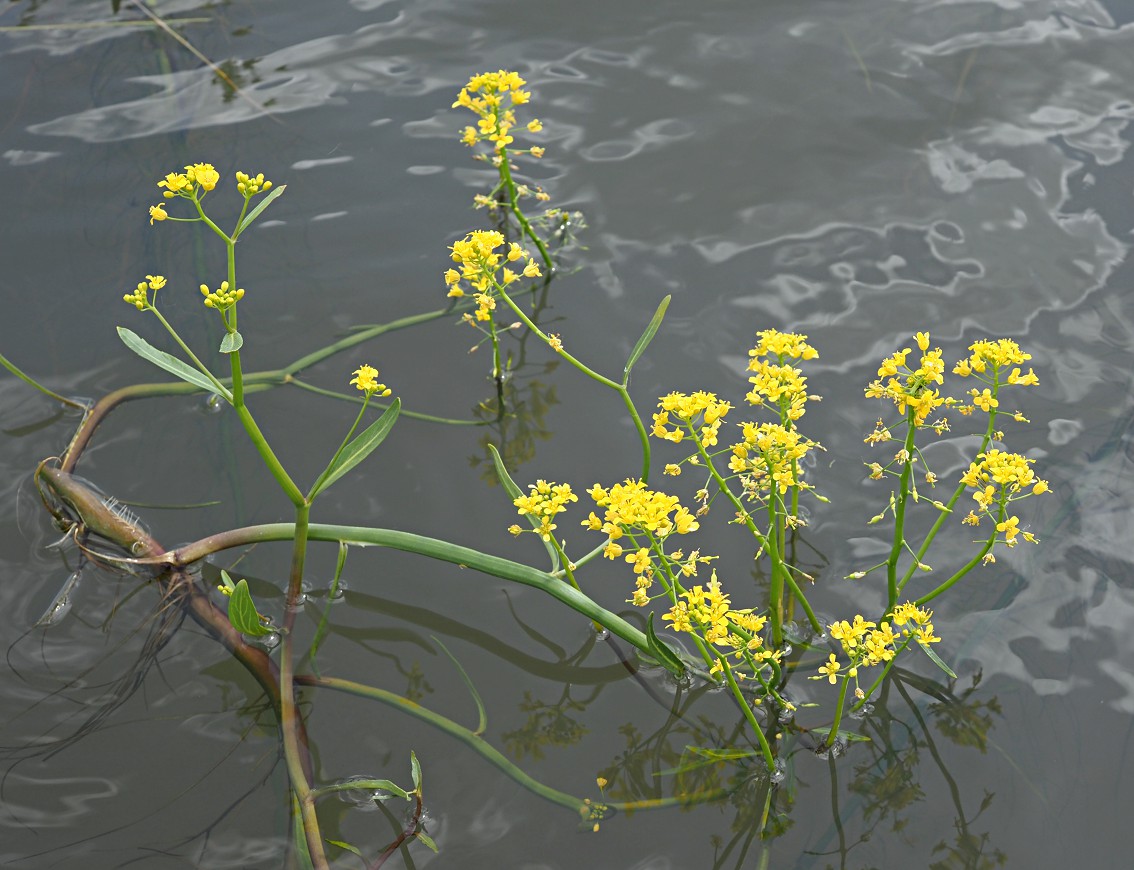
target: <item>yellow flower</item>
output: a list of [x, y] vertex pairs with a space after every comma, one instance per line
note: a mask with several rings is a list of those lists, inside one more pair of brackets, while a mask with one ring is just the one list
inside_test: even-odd
[[830, 684], [834, 684], [837, 678], [837, 674], [840, 669], [840, 665], [834, 653], [829, 655], [829, 659], [827, 663], [819, 667], [819, 673], [827, 677]]
[[199, 163], [186, 166], [185, 176], [198, 185], [205, 191], [209, 191], [213, 190], [220, 179], [220, 175], [212, 164], [204, 163]]
[[534, 146], [529, 149], [529, 153], [536, 158], [542, 158], [545, 153], [545, 148], [538, 146]]
[[162, 195], [166, 198], [171, 198], [177, 195], [190, 195], [193, 185], [193, 183], [188, 176], [184, 174], [170, 173], [161, 181], [159, 181], [157, 186], [167, 188]]
[[643, 547], [639, 549], [634, 553], [629, 554], [625, 557], [625, 561], [632, 564], [635, 573], [642, 573], [649, 569], [651, 562], [649, 549]]
[[368, 365], [363, 365], [354, 372], [355, 378], [351, 380], [350, 384], [356, 386], [358, 390], [364, 393], [368, 396], [376, 394], [387, 397], [393, 391], [377, 381], [378, 370]]
[[532, 119], [527, 125], [527, 130], [530, 132], [537, 132], [541, 131], [543, 126], [540, 120], [536, 119]]
[[919, 332], [915, 334], [915, 339], [920, 350], [924, 352], [928, 350], [929, 342], [929, 332]]
[[150, 222], [151, 227], [155, 221], [163, 221], [167, 219], [168, 215], [163, 208], [165, 208], [164, 203], [160, 203], [149, 208]]

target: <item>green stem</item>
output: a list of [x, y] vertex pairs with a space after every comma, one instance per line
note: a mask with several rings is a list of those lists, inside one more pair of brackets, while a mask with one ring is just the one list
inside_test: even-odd
[[0, 366], [2, 366], [23, 382], [53, 399], [68, 406], [84, 411], [88, 411], [88, 406], [84, 404], [60, 395], [41, 385], [17, 367], [1, 354], [0, 356]]
[[[557, 577], [529, 566], [436, 539], [400, 531], [353, 526], [310, 524], [308, 530], [309, 540], [369, 544], [414, 553], [543, 590], [582, 615], [600, 623], [613, 634], [652, 657], [645, 634], [616, 614], [604, 608]], [[294, 540], [296, 529], [293, 523], [275, 523], [225, 531], [164, 554], [157, 560], [144, 561], [182, 566], [228, 548], [246, 546], [260, 542]]]
[[205, 366], [182, 339], [173, 327], [155, 307], [151, 306], [149, 309], [155, 316], [194, 365], [216, 386], [218, 394], [226, 398], [230, 397], [229, 391], [219, 379]]
[[303, 494], [288, 474], [271, 449], [247, 407], [243, 403], [236, 406], [236, 410], [247, 433], [270, 472], [294, 506], [298, 508], [306, 504], [306, 500]]
[[837, 703], [835, 717], [831, 726], [826, 743], [828, 747], [833, 746], [837, 738], [843, 714], [845, 700], [850, 681], [849, 677], [844, 676]]
[[915, 440], [917, 429], [915, 422], [916, 412], [910, 409], [907, 413], [907, 432], [903, 447], [906, 457], [900, 479], [899, 491], [894, 510], [894, 528], [892, 545], [887, 564], [888, 610], [893, 609], [897, 602], [898, 592], [897, 567], [904, 541], [904, 524], [906, 503], [908, 498]]
[[[978, 553], [967, 563], [947, 580], [930, 592], [920, 597], [914, 602], [915, 606], [920, 607], [942, 594], [950, 588], [981, 562], [986, 554], [991, 550], [995, 543], [997, 534], [994, 528], [993, 534]], [[1003, 508], [1001, 514], [1001, 522], [1003, 515]]]
[[500, 159], [499, 171], [501, 179], [507, 189], [510, 208], [520, 225], [524, 234], [533, 242], [539, 250], [545, 266], [548, 271], [553, 270], [553, 262], [549, 252], [543, 240], [537, 235], [519, 206], [517, 187], [511, 175], [509, 160], [506, 148], [501, 148], [497, 153]]
[[749, 703], [742, 693], [732, 672], [730, 665], [723, 656], [718, 659], [722, 666], [730, 688], [742, 710], [752, 730], [758, 739], [769, 774], [775, 772], [775, 764], [771, 748]]
[[[617, 392], [623, 400], [638, 434], [643, 451], [643, 468], [641, 478], [644, 483], [648, 482], [651, 450], [647, 431], [639, 415], [629, 394], [626, 384], [620, 384], [594, 371], [561, 347], [556, 352], [583, 374]], [[550, 337], [540, 329], [512, 299], [501, 284], [494, 282], [497, 291], [507, 304], [531, 332], [550, 345]]]

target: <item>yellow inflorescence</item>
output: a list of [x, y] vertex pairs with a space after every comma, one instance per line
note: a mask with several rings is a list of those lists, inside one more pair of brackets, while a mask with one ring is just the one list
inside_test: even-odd
[[247, 198], [269, 190], [272, 186], [272, 182], [265, 179], [263, 173], [258, 173], [254, 176], [238, 171], [235, 175], [238, 191]]
[[[496, 304], [494, 292], [524, 277], [539, 277], [541, 273], [538, 266], [525, 249], [515, 243], [510, 244], [507, 251], [500, 250], [505, 244], [504, 236], [498, 231], [477, 230], [470, 233], [450, 247], [452, 261], [460, 266], [460, 270], [451, 268], [445, 272], [444, 278], [449, 297], [460, 298], [467, 294], [461, 282], [468, 283], [478, 307], [475, 313], [475, 321], [489, 321]], [[520, 272], [508, 267], [504, 263], [516, 263], [522, 259], [527, 260]]]
[[[850, 666], [844, 676], [857, 679], [859, 667], [869, 667], [889, 662], [910, 639], [924, 645], [940, 642], [941, 638], [935, 636], [931, 611], [908, 602], [895, 607], [888, 621], [877, 623], [865, 620], [861, 615], [856, 615], [852, 622], [840, 621], [829, 625], [828, 631], [831, 638], [840, 642], [843, 652], [850, 660]], [[820, 676], [812, 679], [826, 678], [830, 683], [835, 683], [841, 672], [841, 664], [833, 652], [826, 663], [818, 668]]]
[[954, 400], [943, 396], [933, 386], [943, 384], [943, 375], [945, 366], [940, 348], [929, 349], [929, 333], [919, 332], [914, 336], [922, 355], [917, 369], [909, 367], [905, 359], [911, 352], [911, 348], [904, 348], [883, 361], [878, 371], [878, 379], [869, 384], [865, 391], [866, 398], [888, 398], [893, 400], [900, 413], [904, 415], [913, 411], [915, 426], [922, 426], [931, 412], [937, 408], [954, 404]]
[[535, 484], [530, 485], [531, 494], [516, 498], [513, 503], [521, 516], [530, 516], [538, 522], [538, 527], [534, 530], [545, 541], [549, 541], [553, 530], [558, 526], [552, 521], [554, 517], [565, 510], [568, 503], [578, 501], [578, 497], [572, 492], [570, 485], [550, 483], [539, 479]]
[[786, 429], [778, 423], [742, 423], [743, 440], [732, 446], [729, 467], [733, 473], [748, 475], [747, 487], [750, 491], [769, 492], [774, 488], [782, 495], [791, 487], [798, 486], [803, 489], [812, 488], [801, 479], [800, 462], [815, 444], [802, 436], [796, 429]]
[[356, 375], [349, 383], [368, 396], [375, 395], [382, 397], [388, 396], [393, 392], [384, 384], [377, 382], [379, 371], [375, 368], [368, 365], [363, 365], [352, 374]]
[[793, 333], [782, 333], [776, 330], [765, 330], [758, 333], [758, 343], [749, 353], [748, 371], [755, 373], [748, 381], [754, 386], [745, 398], [748, 402], [755, 405], [770, 404], [793, 422], [803, 416], [807, 401], [819, 399], [806, 393], [806, 379], [801, 370], [786, 361], [792, 359], [811, 360], [819, 357], [818, 352], [806, 342], [807, 336]]
[[1014, 547], [1019, 536], [1032, 543], [1038, 542], [1034, 535], [1018, 528], [1018, 517], [1007, 515], [1006, 510], [1009, 503], [1031, 495], [1040, 495], [1050, 490], [1047, 481], [1037, 478], [1030, 466], [1035, 462], [1018, 454], [992, 449], [978, 456], [961, 478], [963, 484], [974, 490], [973, 498], [977, 502], [979, 513], [973, 511], [963, 520], [967, 525], [979, 525], [982, 515], [992, 519], [1001, 538], [1008, 547]]
[[729, 402], [718, 400], [716, 394], [701, 391], [691, 394], [674, 392], [660, 398], [658, 405], [663, 410], [653, 416], [653, 435], [677, 443], [682, 442], [687, 430], [675, 425], [673, 429], [668, 429], [671, 414], [679, 421], [692, 427], [702, 447], [716, 446], [719, 428], [724, 417], [732, 407]]
[[[736, 610], [731, 607], [729, 595], [723, 592], [715, 571], [705, 587], [697, 585], [681, 592], [681, 597], [661, 619], [671, 622], [674, 630], [687, 632], [703, 637], [708, 643], [733, 649], [739, 662], [746, 662], [745, 653], [757, 662], [778, 658], [777, 654], [765, 648], [760, 633], [766, 624], [766, 617], [754, 614], [750, 609]], [[718, 661], [710, 672], [718, 672], [723, 668]], [[742, 680], [746, 674], [734, 670], [734, 675]], [[737, 629], [748, 635], [747, 640]]]
[[200, 284], [200, 290], [204, 297], [204, 306], [223, 311], [230, 307], [245, 296], [244, 289], [231, 290], [228, 281], [224, 281], [216, 291], [210, 290], [206, 284]]
[[[522, 89], [526, 83], [516, 72], [501, 70], [473, 76], [460, 92], [452, 107], [466, 107], [480, 117], [476, 126], [465, 126], [460, 140], [470, 147], [482, 142], [490, 142], [498, 154], [514, 141], [512, 134], [517, 122], [512, 106], [524, 104], [530, 100], [531, 93]], [[543, 124], [536, 118], [526, 124], [527, 132], [540, 132]], [[534, 156], [542, 156], [543, 150], [530, 149]]]
[[134, 291], [124, 295], [123, 300], [128, 303], [133, 305], [139, 310], [144, 310], [153, 305], [148, 296], [150, 290], [156, 292], [166, 285], [166, 278], [162, 276], [146, 275], [146, 281], [138, 283]]

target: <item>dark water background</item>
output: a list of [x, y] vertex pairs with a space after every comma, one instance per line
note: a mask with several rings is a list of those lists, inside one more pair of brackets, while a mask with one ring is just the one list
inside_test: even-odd
[[[1042, 385], [1019, 398], [1032, 424], [1008, 424], [1010, 446], [1033, 457], [1055, 494], [1028, 502], [1024, 520], [1044, 542], [1005, 553], [939, 603], [936, 625], [977, 729], [960, 728], [928, 695], [890, 693], [889, 748], [856, 746], [833, 766], [797, 748], [780, 804], [782, 835], [760, 845], [746, 801], [621, 815], [584, 834], [569, 811], [537, 799], [445, 735], [375, 704], [314, 695], [310, 723], [324, 779], [366, 774], [408, 783], [409, 750], [421, 757], [436, 857], [415, 845], [413, 866], [541, 868], [1118, 867], [1129, 861], [1129, 808], [1134, 689], [1130, 421], [1134, 311], [1130, 300], [1134, 7], [1128, 2], [528, 2], [160, 2], [163, 17], [207, 19], [180, 30], [272, 115], [221, 86], [206, 67], [159, 30], [72, 26], [142, 17], [128, 2], [8, 2], [0, 25], [68, 26], [0, 32], [0, 185], [3, 207], [0, 351], [59, 392], [91, 397], [156, 375], [115, 337], [121, 323], [158, 342], [157, 326], [119, 300], [147, 272], [170, 276], [162, 309], [198, 347], [215, 345], [216, 328], [192, 287], [222, 278], [222, 255], [196, 227], [146, 224], [156, 179], [193, 161], [265, 173], [290, 189], [239, 246], [246, 369], [273, 369], [335, 339], [351, 324], [381, 322], [441, 306], [446, 245], [483, 222], [469, 204], [489, 178], [455, 137], [468, 119], [449, 106], [471, 73], [509, 67], [529, 80], [549, 153], [534, 171], [557, 205], [585, 211], [589, 225], [571, 273], [555, 281], [543, 321], [599, 371], [616, 372], [660, 297], [674, 294], [669, 318], [633, 382], [642, 409], [668, 390], [710, 389], [741, 400], [745, 352], [763, 327], [806, 332], [823, 355], [808, 372], [823, 401], [805, 420], [827, 449], [814, 473], [833, 504], [815, 512], [806, 538], [820, 612], [839, 619], [879, 609], [879, 588], [839, 579], [873, 561], [881, 546], [864, 525], [886, 494], [863, 483], [864, 438], [878, 410], [860, 397], [880, 358], [925, 328], [954, 360], [975, 339], [1009, 335], [1031, 351]], [[76, 422], [8, 376], [0, 377], [0, 629], [8, 659], [0, 677], [0, 742], [8, 753], [0, 800], [0, 866], [278, 867], [287, 826], [274, 725], [247, 676], [190, 624], [158, 656], [138, 691], [79, 742], [32, 754], [75, 731], [138, 659], [156, 596], [128, 576], [88, 575], [68, 617], [47, 632], [31, 628], [68, 575], [28, 481], [37, 461], [64, 448]], [[486, 701], [489, 739], [541, 781], [583, 796], [668, 717], [601, 643], [579, 661], [566, 661], [592, 640], [586, 623], [539, 593], [405, 555], [353, 553], [322, 660], [326, 671], [388, 687], [469, 725], [476, 709], [435, 636], [460, 660]], [[208, 414], [198, 399], [160, 399], [122, 407], [100, 431], [80, 470], [117, 498], [153, 504], [222, 502], [206, 509], [140, 511], [168, 546], [229, 526], [286, 519], [290, 511], [228, 413]], [[315, 518], [419, 531], [542, 565], [539, 546], [504, 533], [515, 516], [485, 467], [484, 430], [405, 421], [363, 468], [318, 505]], [[637, 473], [637, 444], [617, 402], [530, 342], [519, 381], [538, 417], [509, 438], [518, 481], [610, 482]], [[379, 339], [308, 372], [309, 382], [339, 390], [360, 362], [373, 362], [411, 409], [465, 419], [489, 395], [487, 353], [467, 354], [474, 333], [448, 319]], [[287, 466], [310, 479], [340, 438], [349, 410], [291, 388], [254, 397], [252, 408]], [[708, 522], [701, 538], [737, 601], [759, 600], [737, 530]], [[259, 547], [239, 565], [268, 607], [279, 608], [287, 548]], [[375, 855], [392, 837], [389, 821], [343, 809], [327, 830]], [[725, 697], [706, 695], [689, 712], [701, 730], [670, 737], [671, 757], [738, 718]], [[605, 563], [583, 577], [593, 596], [616, 610], [630, 591], [627, 571]], [[323, 546], [311, 558], [312, 620], [317, 619], [335, 554]], [[796, 680], [796, 697], [832, 707], [827, 685]], [[645, 758], [647, 788], [667, 789], [660, 757]], [[573, 514], [563, 525], [577, 551], [588, 547]], [[963, 558], [944, 547], [931, 560], [939, 572]]]

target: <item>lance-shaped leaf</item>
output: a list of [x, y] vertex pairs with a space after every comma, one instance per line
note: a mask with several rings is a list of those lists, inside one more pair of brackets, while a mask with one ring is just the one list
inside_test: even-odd
[[661, 302], [647, 327], [633, 348], [624, 369], [624, 384], [628, 381], [631, 370], [655, 336], [662, 322], [672, 297], [668, 294]]
[[383, 415], [343, 448], [327, 468], [320, 476], [312, 488], [309, 499], [313, 499], [360, 463], [381, 444], [394, 424], [400, 412], [401, 404], [397, 397]]
[[422, 783], [422, 774], [420, 764], [415, 754], [411, 749], [411, 774], [415, 792], [420, 798]]
[[244, 231], [274, 200], [285, 192], [287, 185], [282, 185], [271, 190], [244, 219], [237, 228], [234, 235], [238, 235]]
[[173, 356], [154, 347], [129, 329], [118, 327], [117, 331], [121, 339], [127, 347], [140, 356], [173, 375], [208, 392], [218, 393], [231, 403], [232, 397], [228, 390], [201, 372]]
[[919, 645], [930, 659], [944, 672], [952, 679], [957, 679], [957, 675], [950, 668], [932, 649], [928, 644], [919, 641]]
[[648, 645], [655, 658], [668, 670], [674, 675], [680, 677], [685, 673], [685, 665], [673, 650], [656, 635], [653, 625], [654, 614], [651, 610], [647, 623], [646, 632]]

